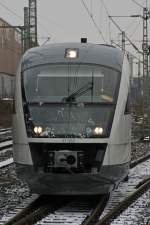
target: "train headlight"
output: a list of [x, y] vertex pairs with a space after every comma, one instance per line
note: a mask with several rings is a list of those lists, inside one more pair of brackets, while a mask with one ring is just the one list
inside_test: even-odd
[[67, 58], [74, 59], [78, 57], [78, 49], [66, 49], [65, 57]]
[[39, 134], [39, 135], [43, 132], [43, 128], [40, 126], [35, 126], [34, 128], [34, 132], [35, 134]]
[[94, 129], [94, 133], [97, 135], [102, 135], [104, 130], [103, 129], [102, 127], [97, 127]]

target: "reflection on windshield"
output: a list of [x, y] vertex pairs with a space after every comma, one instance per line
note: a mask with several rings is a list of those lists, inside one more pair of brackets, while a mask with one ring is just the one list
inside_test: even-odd
[[93, 88], [93, 83], [91, 82], [89, 82], [83, 86], [71, 94], [65, 98], [62, 99], [67, 102], [76, 100], [76, 98], [82, 96], [83, 95], [90, 90], [94, 89]]
[[67, 65], [51, 65], [39, 66], [26, 70], [23, 75], [24, 80], [24, 84], [26, 97], [28, 102], [61, 102], [65, 100], [67, 102], [75, 101], [78, 102], [89, 102], [102, 103], [106, 102], [109, 103], [113, 103], [116, 97], [116, 92], [118, 84], [119, 78], [119, 72], [105, 67], [92, 65], [71, 64]]
[[[23, 82], [26, 100], [31, 120], [34, 126], [42, 126], [43, 130], [41, 137], [48, 137], [52, 138], [63, 137], [93, 138], [101, 137], [105, 137], [109, 135], [115, 109], [115, 105], [118, 93], [119, 87], [120, 73], [112, 69], [95, 65], [67, 64], [65, 65], [47, 65], [31, 68], [23, 72]], [[100, 132], [98, 136], [98, 131]]]
[[[32, 104], [29, 105], [30, 114], [35, 125], [36, 126], [41, 126], [43, 130], [40, 136], [44, 137], [56, 138], [65, 137], [90, 138], [95, 137], [95, 138], [100, 137], [105, 137], [109, 135], [114, 109], [114, 105], [102, 106], [100, 110], [98, 104], [90, 104], [78, 103], [68, 104], [60, 103], [58, 104], [53, 103], [49, 104], [46, 104], [42, 107], [37, 104], [36, 105]], [[95, 133], [95, 130], [97, 127], [102, 129], [103, 131], [100, 136]]]

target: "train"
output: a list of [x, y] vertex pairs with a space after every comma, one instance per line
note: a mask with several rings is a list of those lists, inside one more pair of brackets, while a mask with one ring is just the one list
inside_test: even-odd
[[130, 80], [130, 67], [128, 55], [115, 47], [110, 45], [78, 42], [80, 43], [61, 43], [49, 44], [29, 49], [23, 56], [19, 65], [16, 77], [15, 86], [15, 111], [13, 115], [13, 147], [14, 161], [16, 165], [16, 170], [19, 178], [25, 179], [33, 193], [53, 195], [93, 195], [109, 193], [123, 180], [128, 177], [131, 151], [131, 116], [129, 108]]

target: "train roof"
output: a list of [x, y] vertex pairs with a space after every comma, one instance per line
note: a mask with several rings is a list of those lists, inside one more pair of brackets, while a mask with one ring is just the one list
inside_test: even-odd
[[[24, 55], [22, 61], [22, 70], [24, 70], [34, 66], [46, 64], [63, 63], [76, 63], [91, 64], [95, 64], [109, 67], [115, 69], [119, 71], [122, 71], [122, 67], [123, 59], [124, 55], [123, 52], [116, 48], [112, 46], [106, 45], [102, 45], [86, 43], [62, 43], [58, 44], [51, 44], [39, 47], [33, 48], [27, 51]], [[65, 53], [67, 48], [74, 49], [78, 49], [79, 54], [77, 58], [75, 59], [69, 59], [65, 57]]]

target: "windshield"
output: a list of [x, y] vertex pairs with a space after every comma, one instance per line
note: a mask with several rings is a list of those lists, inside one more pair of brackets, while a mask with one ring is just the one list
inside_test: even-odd
[[112, 69], [100, 66], [90, 65], [72, 64], [74, 65], [68, 64], [70, 65], [52, 65], [38, 66], [25, 71], [23, 75], [24, 79], [24, 84], [27, 102], [60, 102], [65, 101], [88, 102], [96, 102], [98, 103], [103, 102], [114, 103], [116, 96], [116, 91], [119, 78], [119, 72]]
[[43, 130], [41, 137], [48, 137], [52, 138], [57, 137], [78, 137], [82, 138], [101, 137], [107, 137], [110, 133], [118, 93], [119, 89], [120, 73], [112, 69], [95, 65], [71, 64], [66, 65], [47, 65], [34, 67], [27, 70], [22, 73], [23, 77], [23, 83], [25, 94], [25, 98], [30, 116], [30, 121], [32, 121], [34, 126], [42, 126]]

